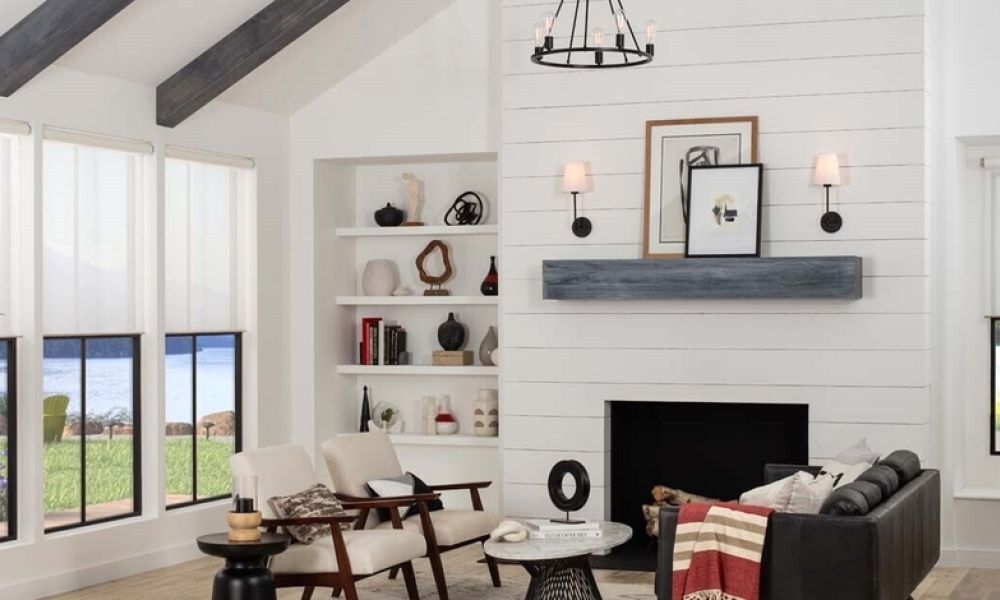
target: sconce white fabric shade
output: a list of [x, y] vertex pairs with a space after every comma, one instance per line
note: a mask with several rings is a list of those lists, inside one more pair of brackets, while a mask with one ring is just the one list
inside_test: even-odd
[[586, 164], [581, 162], [573, 162], [565, 164], [563, 178], [563, 191], [568, 193], [577, 192], [585, 192], [590, 191], [590, 181], [586, 171]]
[[830, 185], [831, 186], [837, 186], [841, 185], [839, 160], [837, 154], [824, 154], [817, 157], [815, 165], [814, 178], [814, 184], [820, 186]]

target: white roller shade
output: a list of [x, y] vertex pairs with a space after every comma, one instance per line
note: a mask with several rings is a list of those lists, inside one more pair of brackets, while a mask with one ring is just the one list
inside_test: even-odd
[[85, 334], [118, 334], [138, 331], [137, 302], [138, 228], [142, 191], [140, 157], [133, 153], [93, 146], [45, 142], [43, 158], [43, 327], [46, 335]]
[[0, 135], [0, 335], [10, 335], [11, 331], [11, 316], [13, 285], [13, 272], [12, 255], [14, 243], [13, 239], [16, 228], [12, 226], [13, 215], [13, 146], [11, 138]]
[[165, 150], [165, 156], [172, 159], [209, 164], [240, 169], [251, 169], [255, 168], [255, 161], [249, 158], [233, 155], [210, 152], [168, 145]]
[[246, 172], [232, 167], [168, 158], [165, 162], [165, 312], [167, 333], [183, 333], [239, 330], [240, 273], [244, 263], [240, 245], [240, 221], [243, 181]]
[[44, 140], [58, 142], [137, 154], [153, 154], [155, 149], [152, 143], [143, 141], [57, 128], [51, 127], [44, 127]]
[[31, 128], [29, 124], [24, 122], [15, 120], [0, 118], [0, 134], [15, 135], [29, 135], [31, 132]]

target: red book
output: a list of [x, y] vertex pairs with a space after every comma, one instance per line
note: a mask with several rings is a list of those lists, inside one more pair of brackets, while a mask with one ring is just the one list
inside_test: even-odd
[[382, 320], [379, 318], [363, 318], [361, 325], [361, 365], [372, 365], [373, 347], [373, 341], [372, 330], [373, 326], [377, 328], [377, 323]]

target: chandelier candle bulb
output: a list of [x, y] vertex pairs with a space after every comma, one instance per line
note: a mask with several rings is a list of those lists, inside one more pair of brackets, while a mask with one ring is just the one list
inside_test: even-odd
[[645, 31], [646, 35], [646, 51], [651, 57], [654, 53], [654, 45], [657, 32], [657, 25], [655, 20], [649, 20], [646, 25]]
[[537, 53], [542, 50], [546, 42], [546, 36], [544, 27], [542, 23], [536, 23], [534, 30], [535, 48]]
[[615, 13], [615, 17], [617, 32], [615, 38], [615, 44], [618, 49], [623, 49], [625, 45], [625, 34], [627, 23], [624, 11], [620, 10]]

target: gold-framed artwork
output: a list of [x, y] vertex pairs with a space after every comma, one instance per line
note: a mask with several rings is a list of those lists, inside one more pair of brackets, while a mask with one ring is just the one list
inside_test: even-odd
[[688, 172], [690, 167], [733, 164], [757, 163], [757, 132], [758, 118], [754, 116], [737, 116], [671, 120], [646, 121], [646, 139], [643, 226], [643, 258], [681, 258], [685, 256], [688, 204]]

